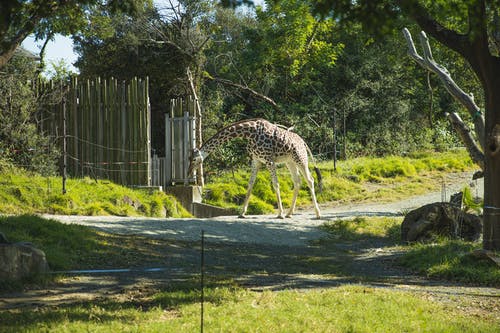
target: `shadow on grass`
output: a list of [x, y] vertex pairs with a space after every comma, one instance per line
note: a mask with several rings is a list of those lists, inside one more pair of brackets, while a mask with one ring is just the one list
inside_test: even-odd
[[[69, 276], [44, 292], [33, 292], [30, 296], [23, 293], [0, 296], [0, 308], [8, 308], [11, 304], [11, 311], [0, 311], [0, 322], [9, 324], [13, 331], [28, 330], [39, 323], [58, 323], [68, 321], [98, 322], [115, 321], [133, 321], [136, 310], [146, 311], [157, 308], [174, 313], [182, 306], [200, 303], [200, 271], [201, 253], [200, 242], [176, 241], [149, 238], [131, 235], [112, 235], [96, 232], [89, 240], [103, 237], [97, 244], [98, 254], [91, 258], [83, 256], [78, 266], [70, 268], [117, 268], [132, 267], [138, 269], [125, 273]], [[240, 286], [260, 290], [264, 289], [277, 290], [301, 288], [331, 287], [368, 281], [372, 285], [386, 286], [394, 282], [402, 282], [409, 285], [425, 285], [428, 281], [416, 278], [396, 264], [402, 254], [395, 248], [399, 238], [399, 223], [387, 224], [381, 228], [372, 228], [364, 219], [348, 223], [336, 221], [328, 227], [330, 236], [303, 246], [297, 246], [250, 244], [233, 241], [209, 242], [205, 244], [205, 267], [207, 282], [205, 288], [206, 302], [221, 303], [233, 296], [226, 290]], [[255, 227], [257, 232], [265, 232], [265, 228], [276, 228], [273, 224], [262, 223]], [[144, 272], [140, 267], [162, 267], [162, 271]], [[415, 257], [437, 255], [416, 251]], [[434, 281], [433, 286], [448, 285], [445, 281]]]

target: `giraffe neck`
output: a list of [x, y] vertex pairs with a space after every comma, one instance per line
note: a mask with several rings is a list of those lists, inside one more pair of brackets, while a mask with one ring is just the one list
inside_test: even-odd
[[257, 126], [260, 119], [255, 119], [251, 120], [247, 120], [238, 122], [228, 126], [222, 129], [204, 143], [200, 150], [203, 157], [204, 158], [213, 152], [217, 148], [225, 143], [237, 138], [250, 138], [252, 134], [256, 131]]

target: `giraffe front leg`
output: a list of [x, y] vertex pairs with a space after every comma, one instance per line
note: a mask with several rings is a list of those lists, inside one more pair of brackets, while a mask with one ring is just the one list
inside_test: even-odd
[[250, 177], [246, 196], [244, 202], [241, 214], [240, 213], [239, 218], [245, 218], [245, 215], [247, 211], [250, 197], [254, 184], [256, 180], [257, 174], [260, 167], [260, 162], [256, 160], [252, 160], [251, 172], [251, 176]]
[[283, 212], [284, 214], [280, 193], [279, 183], [278, 181], [275, 164], [271, 162], [267, 165], [271, 175], [272, 184], [277, 196], [277, 203], [279, 212], [277, 218], [283, 219], [284, 217]]

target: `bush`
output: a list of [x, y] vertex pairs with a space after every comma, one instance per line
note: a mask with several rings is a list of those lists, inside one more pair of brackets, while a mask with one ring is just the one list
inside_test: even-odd
[[56, 171], [56, 162], [59, 154], [50, 138], [41, 133], [37, 127], [36, 114], [40, 104], [39, 99], [35, 92], [33, 82], [37, 81], [37, 68], [35, 63], [31, 60], [17, 55], [9, 61], [7, 65], [3, 67], [0, 76], [0, 126], [0, 158], [4, 161], [8, 161], [20, 167], [46, 175], [53, 175]]

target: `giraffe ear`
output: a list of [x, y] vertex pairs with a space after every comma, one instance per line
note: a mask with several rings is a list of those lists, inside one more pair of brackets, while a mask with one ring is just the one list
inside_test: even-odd
[[199, 149], [195, 148], [194, 148], [192, 152], [192, 159], [194, 160], [198, 159], [202, 159], [202, 155]]

